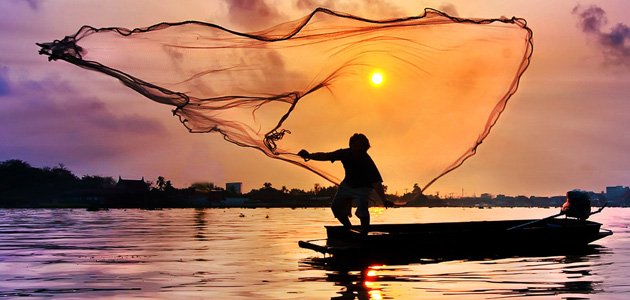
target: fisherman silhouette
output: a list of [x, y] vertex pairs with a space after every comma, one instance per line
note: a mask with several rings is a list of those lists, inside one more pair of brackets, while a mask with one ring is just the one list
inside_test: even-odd
[[360, 220], [362, 233], [367, 234], [369, 230], [370, 218], [368, 209], [370, 196], [375, 192], [379, 196], [385, 207], [389, 207], [393, 206], [393, 202], [387, 200], [382, 182], [383, 182], [381, 175], [372, 159], [367, 152], [370, 147], [369, 141], [364, 134], [356, 133], [349, 139], [349, 148], [340, 149], [332, 152], [326, 152], [310, 153], [306, 150], [299, 151], [298, 155], [306, 160], [329, 161], [333, 162], [337, 161], [341, 161], [345, 171], [345, 176], [338, 189], [331, 206], [334, 215], [346, 228], [351, 229], [352, 225], [349, 219], [351, 215], [352, 203], [352, 199], [356, 200], [357, 206], [355, 214]]

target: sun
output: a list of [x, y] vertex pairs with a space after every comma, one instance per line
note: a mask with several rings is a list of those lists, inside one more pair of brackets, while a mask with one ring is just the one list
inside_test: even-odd
[[380, 85], [383, 81], [383, 75], [381, 73], [377, 72], [376, 72], [372, 74], [371, 79], [372, 83], [375, 85]]

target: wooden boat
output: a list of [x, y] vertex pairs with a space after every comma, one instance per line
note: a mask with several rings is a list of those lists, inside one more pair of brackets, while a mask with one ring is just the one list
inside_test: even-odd
[[569, 218], [556, 218], [552, 217], [536, 220], [519, 220], [408, 224], [376, 224], [370, 226], [370, 232], [365, 236], [356, 229], [349, 230], [341, 226], [326, 226], [327, 238], [324, 245], [320, 243], [324, 240], [300, 241], [298, 246], [343, 259], [349, 259], [387, 257], [391, 258], [410, 257], [418, 258], [491, 256], [518, 255], [522, 253], [551, 252], [561, 253], [586, 247], [590, 243], [612, 234], [612, 231], [601, 228], [601, 224], [592, 221]]

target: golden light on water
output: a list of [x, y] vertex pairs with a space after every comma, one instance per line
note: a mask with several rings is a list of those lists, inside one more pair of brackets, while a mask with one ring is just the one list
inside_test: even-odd
[[370, 299], [379, 300], [383, 299], [383, 297], [380, 290], [371, 290], [373, 291], [369, 291], [368, 293], [370, 297]]
[[385, 213], [387, 208], [383, 207], [376, 206], [372, 207], [369, 207], [369, 211], [372, 218], [373, 219], [377, 219], [377, 218]]
[[383, 299], [383, 295], [381, 294], [380, 285], [376, 285], [376, 283], [372, 280], [378, 280], [378, 271], [381, 266], [371, 266], [366, 270], [365, 277], [365, 281], [364, 283], [366, 288], [368, 289], [369, 299], [374, 300], [379, 300]]

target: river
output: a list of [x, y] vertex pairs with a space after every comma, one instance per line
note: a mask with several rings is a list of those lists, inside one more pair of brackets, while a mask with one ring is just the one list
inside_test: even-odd
[[[174, 209], [156, 210], [120, 209], [94, 212], [78, 209], [0, 209], [0, 296], [9, 298], [28, 297], [35, 299], [371, 299], [487, 299], [504, 298], [553, 299], [630, 299], [630, 283], [626, 277], [630, 272], [630, 209], [608, 208], [588, 219], [600, 223], [615, 234], [595, 242], [595, 250], [582, 254], [503, 258], [479, 260], [457, 260], [399, 265], [375, 266], [369, 270], [373, 280], [360, 280], [360, 271], [323, 269], [309, 264], [316, 255], [312, 250], [298, 248], [298, 241], [325, 237], [324, 225], [337, 225], [328, 208], [291, 208], [251, 209], [232, 208], [228, 209]], [[523, 208], [399, 208], [393, 209], [371, 208], [372, 223], [412, 223], [543, 218], [555, 214], [559, 209]]]

